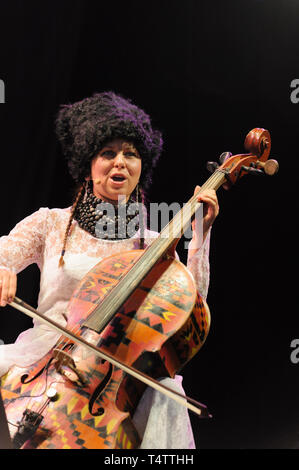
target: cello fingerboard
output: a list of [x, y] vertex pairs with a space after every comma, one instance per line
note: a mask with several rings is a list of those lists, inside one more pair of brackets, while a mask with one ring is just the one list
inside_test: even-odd
[[100, 333], [124, 303], [130, 296], [152, 268], [167, 251], [176, 240], [180, 239], [188, 226], [193, 216], [202, 204], [197, 201], [199, 193], [206, 189], [212, 189], [217, 190], [226, 180], [225, 175], [222, 171], [216, 170], [213, 174], [203, 185], [197, 194], [193, 196], [175, 216], [164, 228], [159, 235], [134, 264], [96, 308], [84, 323], [85, 326]]

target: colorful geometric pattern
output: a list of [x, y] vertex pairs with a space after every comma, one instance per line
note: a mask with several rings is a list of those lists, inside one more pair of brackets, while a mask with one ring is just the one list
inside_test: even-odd
[[[145, 278], [100, 334], [83, 326], [95, 309], [101, 314], [101, 302], [141, 255], [140, 250], [110, 256], [98, 264], [85, 276], [74, 293], [68, 307], [68, 330], [74, 330], [85, 339], [121, 361], [133, 366], [155, 378], [167, 375], [172, 376], [199, 351], [207, 336], [210, 322], [209, 309], [196, 291], [193, 278], [183, 264], [172, 258], [162, 259]], [[140, 438], [130, 419], [145, 388], [141, 382], [128, 376], [120, 369], [112, 366], [81, 346], [72, 345], [65, 337], [41, 361], [25, 371], [19, 368], [13, 368], [6, 378], [2, 390], [8, 421], [16, 424], [20, 422], [26, 409], [42, 415], [43, 419], [34, 436], [22, 443], [22, 448], [137, 448], [140, 443]], [[54, 399], [48, 398], [49, 388], [57, 391]], [[10, 426], [12, 436], [18, 436], [16, 427]], [[46, 368], [41, 375], [29, 382], [42, 368]], [[29, 375], [23, 384], [21, 378], [25, 372]]]

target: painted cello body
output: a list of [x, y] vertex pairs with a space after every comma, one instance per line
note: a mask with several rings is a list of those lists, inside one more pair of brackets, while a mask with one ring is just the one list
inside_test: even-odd
[[[15, 448], [138, 448], [142, 437], [138, 435], [132, 420], [133, 414], [145, 388], [138, 380], [131, 378], [121, 370], [103, 361], [80, 346], [76, 346], [63, 339], [39, 362], [26, 370], [27, 378], [21, 368], [13, 368], [4, 382], [2, 393], [9, 423], [24, 422], [23, 434], [10, 424], [10, 430]], [[100, 262], [83, 279], [73, 295], [68, 308], [68, 328], [77, 330], [88, 341], [153, 377], [172, 376], [199, 351], [207, 336], [210, 324], [210, 316], [208, 306], [196, 291], [193, 278], [183, 264], [171, 257], [161, 260], [144, 279], [135, 291], [133, 298], [128, 299], [101, 334], [83, 326], [89, 313], [121, 279], [141, 255], [143, 251], [137, 250], [112, 256]], [[30, 427], [26, 435], [26, 419]], [[28, 383], [42, 370], [42, 374]], [[28, 416], [22, 417], [26, 409]], [[33, 435], [27, 438], [33, 430]]]

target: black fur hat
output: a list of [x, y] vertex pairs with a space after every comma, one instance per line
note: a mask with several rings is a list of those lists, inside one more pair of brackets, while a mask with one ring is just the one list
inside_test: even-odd
[[56, 119], [56, 134], [61, 144], [63, 153], [67, 160], [69, 170], [72, 177], [77, 183], [82, 183], [90, 173], [90, 164], [92, 160], [106, 143], [116, 138], [123, 138], [135, 144], [142, 160], [142, 170], [140, 180], [140, 186], [146, 190], [151, 181], [152, 171], [158, 160], [162, 150], [163, 143], [161, 133], [152, 128], [150, 117], [141, 109], [125, 98], [112, 92], [96, 93], [92, 96], [70, 105], [62, 105]]

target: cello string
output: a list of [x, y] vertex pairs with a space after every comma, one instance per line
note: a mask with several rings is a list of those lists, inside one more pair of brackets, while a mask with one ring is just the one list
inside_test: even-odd
[[[65, 348], [68, 344], [72, 345], [71, 346], [69, 350], [72, 350], [74, 345], [70, 342], [68, 343], [69, 339], [65, 337], [66, 339], [65, 341], [63, 334], [59, 339], [59, 340], [56, 346], [55, 345], [55, 349], [58, 349], [64, 342], [64, 340], [66, 344], [64, 346]], [[84, 326], [80, 324], [79, 325], [75, 325], [68, 331], [70, 331], [75, 334], [78, 334], [82, 328]], [[87, 310], [87, 318], [91, 312], [92, 313], [95, 307], [94, 304], [90, 306], [89, 310]], [[83, 320], [84, 322], [84, 319]]]
[[75, 337], [68, 330], [31, 307], [27, 308], [28, 304], [15, 296], [14, 299], [11, 303], [11, 306], [17, 309], [35, 319], [38, 319], [49, 325], [58, 332], [64, 332], [64, 334], [74, 341], [84, 346], [103, 359], [144, 383], [165, 394], [182, 405], [199, 415], [207, 412], [206, 406], [198, 402], [196, 402], [199, 407], [192, 405], [191, 400], [194, 404], [194, 400], [186, 396], [182, 398], [181, 394], [160, 383], [156, 380], [151, 378], [145, 374], [136, 370], [131, 366], [125, 364], [116, 359], [112, 356], [102, 351], [96, 346], [91, 344], [83, 338], [79, 337]]
[[[135, 281], [138, 276], [144, 277], [144, 269], [142, 265], [138, 266], [138, 261], [137, 261], [133, 270], [128, 272], [126, 278], [123, 282], [120, 281], [119, 285], [114, 288], [112, 294], [110, 290], [111, 295], [104, 299], [100, 305], [100, 312], [96, 307], [96, 314], [100, 313], [100, 316], [97, 320], [92, 314], [92, 324], [88, 320], [84, 325], [92, 327], [97, 331], [101, 330], [107, 323], [120, 306], [125, 301], [124, 296], [124, 291], [126, 294], [126, 298], [127, 298], [127, 291], [133, 281]], [[163, 249], [163, 244], [167, 249], [168, 241], [164, 242], [162, 239], [162, 245], [160, 241], [160, 243], [157, 247], [157, 253], [159, 257], [161, 254], [161, 246]], [[181, 226], [181, 222], [179, 225], [174, 225], [174, 230], [179, 230], [177, 228]], [[147, 262], [146, 257], [143, 262]], [[150, 254], [152, 257], [152, 250]]]
[[[123, 286], [124, 282], [124, 277], [113, 289], [113, 297], [111, 294], [110, 298], [106, 298], [101, 305], [101, 320], [104, 320], [110, 316], [110, 312], [113, 311], [119, 300], [119, 296], [122, 296], [123, 290], [127, 291], [126, 286]], [[131, 284], [131, 278], [134, 279], [139, 273], [137, 269], [142, 260], [143, 264], [139, 267], [143, 270], [143, 265], [148, 261], [145, 255], [145, 259], [142, 257], [136, 262], [134, 268], [128, 272], [126, 276], [127, 278], [127, 285]], [[151, 248], [150, 253], [147, 254], [147, 258], [152, 256], [153, 246], [152, 244]], [[158, 244], [157, 250], [160, 254], [161, 249]], [[213, 180], [219, 180], [214, 175]], [[162, 240], [162, 242], [165, 246], [165, 241]], [[196, 195], [193, 201], [193, 203], [196, 199]], [[201, 190], [205, 189], [202, 186]], [[166, 244], [169, 242], [166, 240]]]
[[[156, 241], [156, 251], [159, 256], [161, 253], [161, 248], [165, 250], [165, 246], [169, 245], [169, 240], [160, 238], [160, 239], [157, 243], [156, 239], [150, 247], [151, 248], [150, 253], [145, 252], [145, 258], [142, 256], [137, 260], [135, 264], [124, 276], [117, 285], [112, 288], [114, 294], [112, 295], [111, 289], [107, 296], [100, 304], [101, 310], [101, 314], [99, 324], [96, 320], [92, 326], [99, 329], [104, 322], [107, 323], [117, 309], [119, 303], [122, 299], [124, 290], [125, 292], [129, 289], [132, 282], [144, 270], [144, 266], [150, 260], [146, 258], [153, 257], [153, 246]], [[200, 188], [199, 192], [190, 199], [189, 204], [197, 203], [197, 198], [201, 191], [208, 188], [213, 188], [223, 182], [225, 178], [222, 172], [215, 172], [204, 185]], [[180, 211], [174, 218], [172, 221], [175, 233], [179, 233], [180, 228], [182, 225], [180, 218], [182, 217], [176, 217], [182, 212]], [[186, 220], [184, 222], [186, 225]], [[95, 310], [97, 310], [96, 306]]]
[[[67, 349], [67, 351], [68, 353], [72, 351], [77, 345], [69, 339], [70, 338], [65, 337], [65, 344], [63, 340], [56, 344], [58, 345], [54, 347], [56, 348], [54, 349], [59, 349], [60, 346], [63, 346], [63, 349]], [[79, 324], [80, 325], [74, 325], [69, 331], [75, 335], [79, 335], [79, 334], [84, 326]], [[87, 312], [88, 313], [94, 306], [91, 306]], [[60, 338], [64, 338], [63, 336]], [[83, 321], [85, 320], [83, 319], [82, 319]], [[63, 350], [61, 349], [60, 349], [61, 351]], [[66, 347], [69, 346], [68, 348]]]
[[[72, 351], [74, 349], [75, 345], [71, 342], [70, 342], [69, 338], [65, 337], [62, 335], [59, 339], [59, 340], [56, 346], [55, 345], [55, 349], [58, 349], [63, 346], [65, 349], [69, 344], [70, 346], [68, 350], [68, 351]], [[74, 325], [69, 331], [77, 335], [80, 331], [82, 329], [83, 325], [79, 324], [80, 325]], [[95, 308], [94, 305], [91, 305], [89, 309], [88, 311], [87, 309], [87, 318], [89, 314], [93, 312], [94, 308]]]
[[[217, 169], [210, 178], [203, 184], [198, 192], [194, 194], [184, 208], [185, 210], [179, 212], [180, 216], [178, 217], [174, 217], [166, 229], [168, 231], [170, 226], [173, 232], [176, 234], [183, 230], [187, 223], [190, 223], [191, 213], [195, 212], [194, 204], [198, 204], [197, 199], [199, 195], [204, 189], [213, 188], [223, 179], [223, 173], [217, 172], [216, 174]], [[106, 322], [106, 319], [112, 317], [111, 312], [115, 315], [117, 309], [117, 305], [124, 289], [123, 286], [118, 284], [113, 287], [113, 296], [110, 290], [107, 294], [107, 297], [104, 297], [100, 303], [101, 309], [101, 323]], [[87, 313], [86, 319], [91, 314], [98, 308], [92, 305]], [[131, 283], [130, 277], [132, 277], [132, 272], [131, 274], [130, 269], [124, 277], [129, 276], [128, 282]], [[82, 327], [81, 325], [78, 329], [72, 328], [71, 331], [77, 334]], [[71, 344], [69, 351], [73, 349], [75, 345]], [[184, 218], [187, 212], [187, 217]], [[191, 211], [188, 211], [190, 207]], [[183, 223], [181, 220], [183, 217]], [[124, 283], [124, 278], [120, 282], [123, 280]]]

